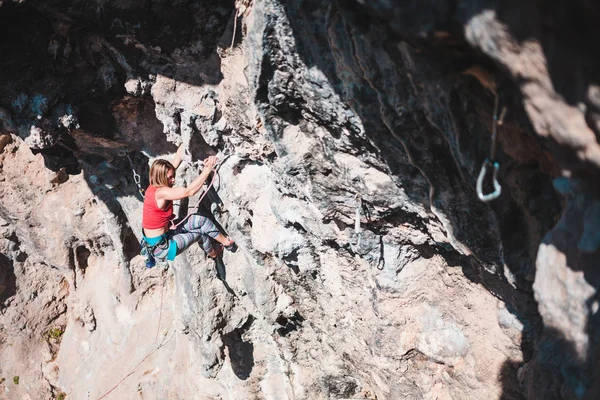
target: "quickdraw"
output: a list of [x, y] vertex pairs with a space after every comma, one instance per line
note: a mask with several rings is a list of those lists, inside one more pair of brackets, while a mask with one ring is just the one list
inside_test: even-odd
[[378, 262], [377, 260], [376, 268], [381, 271], [385, 268], [385, 257], [384, 248], [383, 235], [379, 235], [379, 244], [380, 248]]
[[[497, 93], [495, 97], [493, 120], [491, 145], [489, 158], [486, 158], [482, 166], [477, 179], [476, 188], [477, 194], [479, 199], [484, 202], [488, 202], [496, 199], [500, 196], [502, 189], [497, 179], [497, 175], [500, 167], [499, 163], [495, 160], [496, 156], [497, 138], [497, 126], [502, 125], [506, 110], [504, 106], [499, 120], [497, 115], [499, 99]], [[483, 194], [483, 182], [487, 173], [487, 170], [490, 166], [494, 168], [492, 180], [494, 191], [488, 194]]]
[[145, 198], [145, 192], [141, 185], [141, 179], [140, 175], [136, 172], [135, 168], [129, 154], [126, 154], [127, 157], [129, 161], [133, 174], [134, 181], [138, 187], [138, 191], [142, 198]]
[[354, 198], [355, 202], [356, 202], [355, 219], [355, 224], [354, 228], [357, 235], [361, 233], [361, 228], [360, 213], [362, 205], [362, 199], [359, 193], [357, 193]]
[[[367, 222], [371, 222], [370, 214], [366, 206], [363, 202], [361, 194], [357, 191], [354, 197], [354, 200], [356, 204], [355, 213], [354, 229], [354, 233], [357, 239], [356, 246], [359, 247], [361, 246], [362, 231], [361, 224], [361, 209], [365, 215]], [[379, 236], [379, 255], [377, 261], [375, 265], [378, 270], [383, 270], [385, 266], [384, 247], [383, 236]]]

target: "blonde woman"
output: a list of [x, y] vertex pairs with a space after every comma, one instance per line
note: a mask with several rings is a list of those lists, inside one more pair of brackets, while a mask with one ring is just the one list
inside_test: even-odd
[[[211, 257], [217, 257], [222, 251], [224, 245], [229, 251], [234, 249], [234, 241], [220, 233], [218, 229], [211, 220], [203, 216], [196, 214], [191, 215], [185, 222], [174, 230], [169, 229], [170, 222], [173, 217], [173, 201], [192, 196], [199, 191], [217, 162], [217, 158], [212, 155], [203, 161], [204, 167], [199, 176], [187, 187], [174, 187], [175, 177], [175, 172], [181, 163], [183, 148], [180, 146], [172, 162], [160, 159], [154, 161], [150, 169], [150, 184], [145, 193], [142, 222], [145, 243], [147, 252], [155, 258], [172, 260], [192, 244], [201, 240], [204, 251]], [[210, 238], [223, 245], [213, 248]]]

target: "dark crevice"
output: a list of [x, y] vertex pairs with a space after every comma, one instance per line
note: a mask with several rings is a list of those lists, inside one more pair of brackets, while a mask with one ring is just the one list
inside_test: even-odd
[[69, 247], [68, 250], [68, 267], [73, 271], [75, 271], [76, 268], [75, 255], [73, 248]]
[[288, 335], [288, 334], [301, 328], [304, 321], [304, 319], [297, 310], [292, 316], [286, 317], [282, 315], [278, 316], [275, 322], [282, 327], [276, 329], [279, 335], [284, 337]]
[[127, 225], [122, 231], [123, 252], [127, 260], [131, 260], [140, 253], [140, 244], [132, 229]]
[[234, 176], [239, 174], [243, 171], [246, 166], [253, 165], [260, 166], [264, 165], [263, 163], [257, 160], [256, 160], [245, 159], [241, 160], [232, 168]]
[[[256, 102], [264, 107], [268, 107], [269, 101], [269, 83], [272, 79], [275, 71], [273, 66], [271, 65], [269, 57], [263, 57], [261, 64], [261, 72], [259, 77], [257, 89], [256, 94]], [[276, 35], [273, 28], [271, 26], [270, 30], [266, 31], [264, 35], [265, 38], [272, 38], [276, 37]]]
[[0, 307], [3, 307], [6, 300], [16, 294], [16, 278], [14, 270], [14, 266], [13, 261], [3, 254], [0, 254]]
[[338, 250], [342, 247], [337, 243], [337, 241], [333, 239], [328, 239], [323, 242], [324, 245], [333, 248], [334, 250]]
[[292, 227], [296, 230], [302, 233], [307, 233], [307, 231], [301, 224], [297, 222], [292, 222], [294, 223], [289, 223], [284, 226], [287, 227]]
[[76, 247], [75, 252], [75, 256], [77, 261], [77, 265], [78, 265], [82, 272], [82, 274], [85, 274], [85, 271], [88, 267], [88, 260], [91, 254], [90, 250], [86, 247], [81, 245]]
[[231, 332], [223, 336], [222, 340], [227, 349], [232, 369], [235, 375], [240, 379], [245, 380], [249, 378], [254, 366], [254, 345], [244, 335], [251, 327], [255, 318], [250, 315], [248, 319], [241, 328], [235, 329]]
[[45, 167], [54, 172], [57, 172], [64, 168], [65, 172], [70, 175], [75, 175], [81, 173], [81, 167], [77, 158], [73, 152], [67, 148], [61, 145], [58, 145], [53, 147], [41, 150], [31, 150], [33, 154], [42, 154]]
[[297, 275], [301, 272], [300, 271], [298, 264], [298, 249], [294, 249], [291, 253], [287, 255], [282, 257], [282, 259], [287, 266]]

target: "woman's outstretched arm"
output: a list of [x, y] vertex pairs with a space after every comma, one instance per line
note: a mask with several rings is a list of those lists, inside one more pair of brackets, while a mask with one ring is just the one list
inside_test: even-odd
[[192, 196], [199, 191], [217, 162], [217, 157], [211, 156], [204, 160], [204, 168], [198, 177], [191, 182], [191, 184], [186, 187], [161, 187], [156, 190], [156, 200], [178, 200]]
[[182, 162], [184, 149], [184, 144], [180, 145], [176, 153], [176, 154], [171, 163], [174, 167], [176, 169], [180, 166], [181, 162]]

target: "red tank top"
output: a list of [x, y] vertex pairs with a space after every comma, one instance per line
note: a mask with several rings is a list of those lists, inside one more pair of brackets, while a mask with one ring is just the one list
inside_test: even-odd
[[147, 229], [156, 229], [164, 227], [173, 218], [173, 205], [172, 201], [167, 201], [165, 209], [158, 208], [155, 196], [157, 187], [151, 185], [146, 189], [143, 207], [142, 226]]

